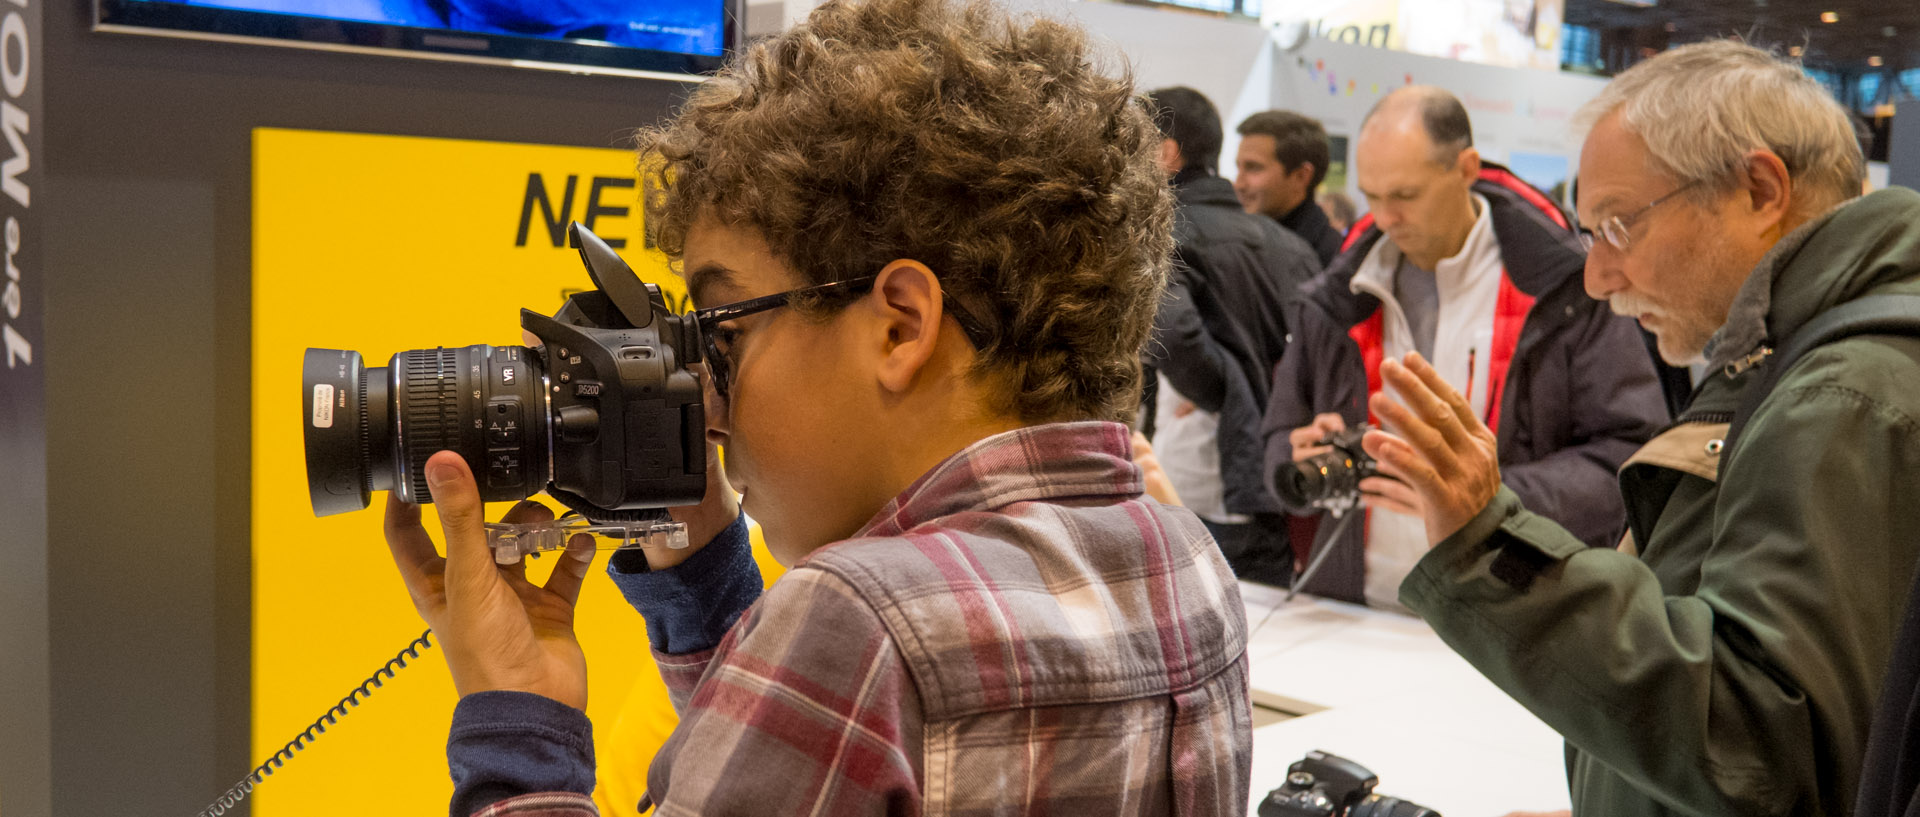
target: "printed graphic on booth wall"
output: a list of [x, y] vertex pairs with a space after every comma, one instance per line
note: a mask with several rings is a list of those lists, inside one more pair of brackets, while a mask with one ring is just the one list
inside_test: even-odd
[[[359, 351], [368, 367], [385, 366], [396, 351], [477, 344], [521, 345], [520, 308], [551, 315], [573, 291], [592, 288], [577, 252], [565, 246], [567, 224], [577, 219], [619, 251], [643, 280], [660, 285], [675, 310], [685, 309], [685, 289], [659, 252], [646, 248], [634, 156], [630, 151], [288, 130], [258, 130], [254, 138], [253, 438], [253, 760], [268, 757], [424, 630], [393, 567], [381, 532], [385, 493], [374, 493], [372, 508], [317, 519], [308, 500], [302, 433], [305, 422], [336, 422], [346, 415], [305, 416], [300, 362], [307, 346]], [[444, 753], [455, 694], [438, 650], [422, 654], [254, 791], [253, 813], [265, 817], [349, 813], [444, 813], [451, 790]], [[583, 592], [576, 627], [592, 663], [589, 715], [595, 720], [603, 812], [632, 814], [651, 739], [672, 726], [664, 695], [651, 696], [640, 710], [624, 706], [636, 684], [656, 683], [640, 620], [608, 585]], [[532, 563], [530, 573], [539, 582], [554, 560]], [[429, 506], [425, 526], [438, 540], [439, 528]]]

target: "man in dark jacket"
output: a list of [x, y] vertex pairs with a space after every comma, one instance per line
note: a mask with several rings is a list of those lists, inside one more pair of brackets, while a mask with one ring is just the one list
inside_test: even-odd
[[1220, 116], [1210, 101], [1192, 89], [1175, 86], [1148, 95], [1164, 136], [1160, 160], [1174, 187], [1178, 205], [1175, 228], [1177, 264], [1156, 322], [1147, 363], [1159, 372], [1148, 410], [1159, 460], [1182, 500], [1209, 526], [1239, 578], [1284, 585], [1290, 577], [1293, 561], [1279, 504], [1264, 490], [1258, 432], [1270, 372], [1288, 344], [1283, 313], [1301, 285], [1319, 271], [1311, 247], [1270, 220], [1243, 212], [1229, 183], [1215, 173], [1222, 141]]
[[[1573, 811], [1585, 816], [1848, 815], [1855, 805], [1871, 720], [1920, 550], [1920, 338], [1901, 334], [1857, 335], [1819, 345], [1776, 373], [1774, 353], [1816, 320], [1866, 297], [1920, 292], [1920, 195], [1900, 187], [1858, 198], [1864, 166], [1844, 110], [1796, 65], [1734, 41], [1710, 41], [1666, 51], [1617, 76], [1580, 114], [1593, 124], [1580, 158], [1578, 211], [1594, 235], [1585, 275], [1587, 292], [1652, 329], [1668, 362], [1709, 364], [1686, 413], [1631, 460], [1621, 477], [1633, 549], [1593, 549], [1505, 487], [1489, 432], [1417, 358], [1381, 367], [1406, 408], [1378, 398], [1372, 404], [1394, 433], [1370, 432], [1365, 447], [1395, 467], [1422, 497], [1430, 547], [1400, 592], [1453, 648], [1566, 739]], [[1726, 423], [1745, 420], [1730, 440]]]
[[1341, 250], [1342, 231], [1335, 229], [1314, 196], [1332, 163], [1329, 139], [1322, 125], [1316, 120], [1291, 111], [1271, 110], [1252, 115], [1236, 128], [1241, 137], [1236, 156], [1234, 191], [1245, 211], [1268, 216], [1308, 242], [1322, 266], [1329, 266]]
[[[1515, 492], [1591, 546], [1615, 545], [1625, 524], [1613, 469], [1667, 421], [1653, 366], [1632, 323], [1582, 295], [1580, 274], [1585, 254], [1559, 208], [1505, 169], [1479, 160], [1465, 111], [1450, 93], [1416, 85], [1388, 95], [1363, 124], [1358, 146], [1357, 179], [1373, 210], [1349, 234], [1348, 247], [1289, 315], [1295, 339], [1276, 371], [1264, 425], [1269, 480], [1295, 468], [1294, 462], [1320, 452], [1322, 436], [1368, 423], [1367, 395], [1379, 389], [1379, 362], [1414, 349], [1437, 361], [1449, 380], [1473, 396], [1476, 412], [1498, 429], [1503, 475]], [[1301, 589], [1315, 594], [1398, 609], [1397, 587], [1426, 549], [1416, 496], [1392, 479], [1378, 476], [1361, 484], [1367, 506], [1365, 520], [1338, 525], [1322, 520], [1309, 558], [1327, 557]]]

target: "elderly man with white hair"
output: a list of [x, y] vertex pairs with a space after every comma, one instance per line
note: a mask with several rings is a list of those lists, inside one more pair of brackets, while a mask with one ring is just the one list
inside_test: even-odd
[[1619, 549], [1589, 549], [1554, 522], [1529, 512], [1500, 481], [1493, 436], [1426, 362], [1414, 354], [1381, 368], [1400, 400], [1377, 394], [1371, 404], [1392, 431], [1369, 433], [1365, 448], [1403, 473], [1421, 497], [1430, 549], [1400, 589], [1402, 601], [1425, 617], [1451, 646], [1566, 738], [1573, 809], [1579, 815], [1846, 815], [1860, 777], [1869, 725], [1920, 548], [1920, 338], [1898, 332], [1844, 336], [1794, 357], [1783, 352], [1865, 298], [1920, 294], [1920, 193], [1896, 188], [1860, 197], [1863, 162], [1845, 112], [1796, 66], [1735, 42], [1709, 42], [1661, 53], [1619, 76], [1582, 113], [1591, 126], [1580, 160], [1577, 210], [1592, 246], [1584, 273], [1587, 292], [1651, 330], [1668, 362], [1711, 364], [1683, 417], [1621, 468], [1630, 532]]

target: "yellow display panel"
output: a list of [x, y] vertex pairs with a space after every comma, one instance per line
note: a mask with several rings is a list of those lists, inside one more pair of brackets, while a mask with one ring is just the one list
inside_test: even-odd
[[[684, 305], [684, 286], [659, 252], [645, 248], [634, 160], [629, 151], [261, 128], [254, 133], [252, 497], [252, 743], [255, 762], [268, 757], [424, 630], [395, 572], [381, 534], [383, 493], [364, 511], [316, 519], [308, 502], [302, 437], [301, 358], [306, 346], [358, 350], [370, 366], [386, 366], [391, 355], [404, 349], [522, 343], [517, 313], [521, 306], [551, 315], [570, 291], [592, 287], [576, 252], [564, 246], [564, 225], [578, 219], [616, 246], [643, 279], [660, 285], [677, 309]], [[350, 813], [444, 814], [451, 789], [443, 751], [455, 695], [441, 656], [429, 650], [254, 791], [254, 814], [264, 817]], [[587, 654], [603, 814], [633, 814], [648, 761], [675, 722], [650, 659], [642, 621], [605, 578], [591, 575], [580, 601], [577, 630]], [[541, 581], [554, 560], [535, 561], [529, 575]], [[438, 540], [439, 528], [429, 508], [425, 524]], [[763, 569], [772, 565], [756, 542]]]

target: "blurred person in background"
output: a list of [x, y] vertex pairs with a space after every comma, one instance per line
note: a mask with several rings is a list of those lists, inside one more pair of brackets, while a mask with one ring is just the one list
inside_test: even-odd
[[1287, 110], [1270, 110], [1250, 116], [1236, 128], [1241, 137], [1235, 158], [1236, 172], [1233, 189], [1245, 211], [1270, 217], [1311, 244], [1322, 267], [1328, 266], [1339, 252], [1346, 225], [1335, 227], [1316, 203], [1315, 192], [1327, 175], [1331, 162], [1329, 139], [1319, 121]]
[[1283, 586], [1290, 578], [1294, 564], [1284, 516], [1262, 482], [1263, 457], [1258, 434], [1271, 371], [1287, 345], [1284, 313], [1302, 285], [1320, 270], [1311, 246], [1270, 219], [1243, 211], [1230, 183], [1216, 173], [1224, 134], [1218, 110], [1205, 96], [1187, 87], [1168, 87], [1147, 96], [1163, 135], [1158, 161], [1176, 197], [1174, 268], [1147, 353], [1147, 364], [1156, 374], [1147, 413], [1157, 456], [1179, 497], [1206, 523], [1239, 578]]
[[1323, 191], [1316, 197], [1316, 201], [1326, 215], [1331, 226], [1343, 237], [1351, 227], [1357, 216], [1356, 208], [1353, 202], [1345, 193], [1338, 191]]

